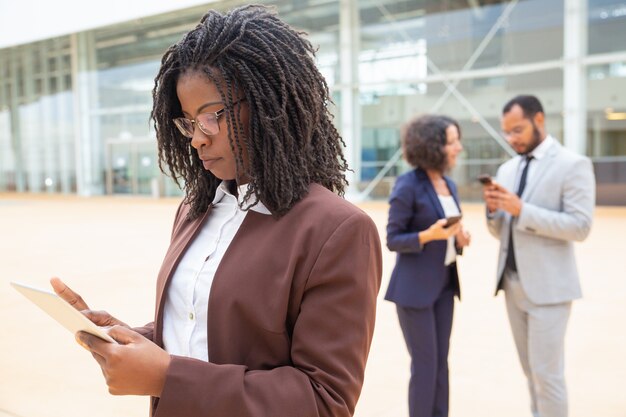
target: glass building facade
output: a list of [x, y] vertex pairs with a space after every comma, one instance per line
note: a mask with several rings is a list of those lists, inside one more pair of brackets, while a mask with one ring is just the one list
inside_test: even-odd
[[[516, 94], [536, 94], [544, 103], [548, 131], [567, 147], [591, 157], [596, 169], [599, 204], [626, 204], [626, 1], [608, 0], [400, 0], [284, 0], [271, 3], [287, 23], [307, 32], [312, 43], [319, 46], [317, 61], [332, 90], [336, 123], [347, 144], [346, 155], [355, 172], [351, 173], [352, 195], [363, 198], [386, 198], [396, 175], [410, 168], [400, 158], [400, 127], [414, 115], [427, 112], [444, 113], [460, 121], [465, 152], [453, 174], [465, 199], [479, 198], [479, 187], [474, 178], [480, 173], [493, 173], [512, 153], [500, 133], [499, 120], [502, 105]], [[162, 53], [195, 25], [208, 7], [226, 10], [243, 3], [227, 0], [62, 36], [0, 49], [0, 191], [74, 193], [82, 195], [116, 194], [177, 195], [182, 192], [158, 170], [155, 137], [148, 118], [151, 107], [151, 91]]]

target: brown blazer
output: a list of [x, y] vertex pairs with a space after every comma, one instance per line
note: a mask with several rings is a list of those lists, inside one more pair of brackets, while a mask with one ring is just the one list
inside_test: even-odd
[[[220, 263], [212, 285], [208, 307], [208, 344], [209, 362], [173, 355], [161, 397], [152, 399], [152, 416], [157, 417], [281, 417], [352, 416], [362, 387], [365, 366], [374, 330], [376, 301], [381, 279], [382, 267], [380, 240], [374, 223], [364, 212], [321, 186], [312, 184], [308, 195], [280, 219], [253, 211], [249, 212]], [[137, 330], [162, 347], [163, 307], [169, 281], [179, 261], [210, 212], [193, 221], [185, 220], [189, 207], [181, 204], [176, 216], [171, 242], [158, 277], [155, 322]]]

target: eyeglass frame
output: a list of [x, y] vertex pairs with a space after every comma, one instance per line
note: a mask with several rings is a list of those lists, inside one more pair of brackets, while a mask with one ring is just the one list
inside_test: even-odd
[[[221, 109], [215, 112], [203, 112], [199, 114], [194, 118], [190, 119], [183, 117], [173, 118], [172, 121], [178, 130], [182, 135], [188, 139], [192, 139], [195, 132], [195, 126], [197, 125], [201, 132], [208, 136], [213, 136], [217, 135], [220, 131], [219, 123], [219, 119], [226, 111], [231, 109], [237, 104], [241, 102], [246, 100], [246, 97], [242, 97], [232, 102], [231, 106], [225, 106]], [[206, 128], [197, 120], [199, 116], [208, 114], [212, 114], [217, 122], [217, 132], [213, 133], [210, 133], [205, 130]], [[183, 121], [190, 122], [193, 129], [190, 136], [185, 132], [183, 130], [179, 124]]]

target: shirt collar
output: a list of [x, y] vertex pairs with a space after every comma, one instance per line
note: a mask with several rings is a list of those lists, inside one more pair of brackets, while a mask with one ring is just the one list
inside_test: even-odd
[[547, 153], [548, 150], [555, 140], [551, 135], [547, 135], [545, 139], [527, 156], [531, 156], [535, 159], [539, 160], [543, 158]]
[[[242, 200], [248, 191], [249, 183], [238, 186], [237, 199], [238, 204], [243, 203], [244, 208], [257, 201], [258, 199], [255, 193], [252, 193], [246, 201]], [[216, 204], [221, 201], [226, 194], [235, 197], [229, 190], [227, 181], [222, 181], [216, 190], [214, 200], [213, 198], [212, 205]], [[253, 206], [249, 209], [262, 214], [271, 215], [271, 213], [261, 201], [259, 201]]]

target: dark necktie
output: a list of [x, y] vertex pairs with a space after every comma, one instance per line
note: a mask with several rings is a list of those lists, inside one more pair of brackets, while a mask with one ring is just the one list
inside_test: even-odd
[[[511, 218], [510, 225], [509, 241], [506, 262], [506, 268], [512, 271], [517, 271], [515, 256], [513, 246], [513, 218]], [[526, 156], [525, 160], [527, 165], [524, 166], [516, 194], [521, 197], [526, 185], [529, 166], [533, 156]]]

